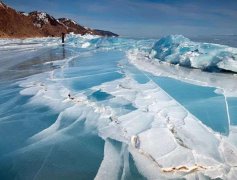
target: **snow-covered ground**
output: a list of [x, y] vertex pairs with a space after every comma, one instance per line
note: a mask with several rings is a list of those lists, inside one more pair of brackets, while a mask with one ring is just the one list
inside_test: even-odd
[[[0, 104], [0, 177], [24, 179], [159, 179], [206, 179], [210, 178], [237, 179], [237, 110], [237, 76], [232, 73], [211, 73], [197, 69], [193, 69], [171, 64], [165, 58], [168, 51], [176, 56], [168, 57], [176, 61], [181, 56], [186, 56], [189, 52], [198, 53], [195, 48], [200, 47], [202, 51], [210, 55], [221, 57], [226, 54], [230, 57], [235, 57], [235, 49], [225, 46], [209, 44], [207, 48], [219, 47], [218, 54], [205, 49], [204, 44], [193, 43], [181, 36], [174, 36], [166, 37], [156, 43], [157, 40], [138, 40], [122, 38], [101, 38], [97, 36], [84, 36], [68, 35], [64, 45], [60, 45], [60, 39], [53, 38], [18, 40], [0, 40], [1, 63]], [[166, 48], [163, 43], [175, 38], [175, 43], [169, 41]], [[199, 61], [200, 58], [192, 58], [192, 62]], [[185, 53], [179, 51], [181, 46], [185, 49]], [[228, 57], [224, 64], [229, 67]]]

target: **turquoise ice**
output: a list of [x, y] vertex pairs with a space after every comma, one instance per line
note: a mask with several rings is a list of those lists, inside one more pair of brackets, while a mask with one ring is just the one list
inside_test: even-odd
[[237, 52], [236, 48], [232, 48], [227, 46], [217, 44], [205, 43], [201, 43], [193, 42], [187, 38], [181, 35], [173, 35], [161, 38], [158, 42], [156, 42], [153, 48], [152, 55], [159, 60], [167, 62], [174, 64], [178, 64], [182, 66], [188, 67], [197, 68], [204, 70], [213, 72], [214, 71], [230, 71], [237, 72]]
[[[60, 39], [54, 38], [15, 40], [1, 40], [0, 50], [1, 56], [0, 83], [0, 179], [137, 179], [208, 178], [236, 179], [237, 170], [237, 141], [236, 137], [237, 109], [237, 76], [232, 73], [214, 73], [204, 72], [198, 69], [186, 68], [157, 60], [158, 52], [156, 57], [151, 56], [156, 46], [168, 38], [162, 40], [146, 39], [139, 40], [124, 38], [102, 38], [95, 36], [84, 36], [68, 35], [64, 47], [60, 43]], [[192, 42], [181, 36], [173, 36], [193, 51]], [[219, 51], [236, 50], [226, 46], [209, 44], [210, 47], [218, 47]], [[182, 52], [176, 50], [177, 46], [170, 48], [181, 56]], [[202, 50], [207, 52], [206, 46], [202, 45]], [[162, 52], [158, 55], [163, 57]]]

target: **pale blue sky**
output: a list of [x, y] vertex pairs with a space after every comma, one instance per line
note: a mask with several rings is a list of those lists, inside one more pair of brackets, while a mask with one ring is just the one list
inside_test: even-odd
[[58, 18], [61, 17], [65, 17], [72, 18], [80, 24], [93, 28], [108, 30], [119, 34], [123, 36], [138, 37], [156, 37], [169, 34], [182, 34], [187, 36], [198, 35], [236, 34], [237, 34], [237, 0], [198, 0], [196, 1], [184, 0], [107, 0], [30, 0], [4, 0], [4, 2], [20, 11], [30, 11], [37, 10], [44, 11]]

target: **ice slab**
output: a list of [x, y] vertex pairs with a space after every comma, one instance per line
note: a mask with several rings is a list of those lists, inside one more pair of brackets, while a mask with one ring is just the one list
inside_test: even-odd
[[162, 38], [154, 45], [152, 55], [156, 58], [162, 61], [168, 62], [174, 64], [178, 64], [187, 67], [197, 68], [209, 71], [217, 71], [226, 70], [230, 71], [237, 72], [237, 60], [236, 62], [237, 57], [236, 55], [237, 49], [222, 45], [213, 44], [209, 43], [199, 43], [193, 42], [187, 38], [181, 35], [170, 35]]

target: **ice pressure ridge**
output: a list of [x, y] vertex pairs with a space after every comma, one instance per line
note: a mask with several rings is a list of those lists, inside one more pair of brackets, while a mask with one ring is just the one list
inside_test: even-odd
[[[112, 177], [118, 177], [119, 172], [118, 167], [123, 166], [124, 178], [128, 170], [128, 154], [131, 154], [136, 166], [141, 174], [148, 179], [160, 179], [179, 178], [184, 177], [188, 179], [196, 176], [203, 177], [230, 179], [235, 177], [237, 170], [237, 150], [231, 139], [214, 132], [203, 124], [176, 101], [151, 80], [144, 84], [139, 84], [129, 75], [123, 78], [113, 81], [104, 83], [98, 86], [92, 87], [93, 92], [103, 92], [109, 94], [111, 98], [101, 101], [94, 101], [89, 98], [86, 92], [73, 93], [67, 88], [50, 73], [44, 73], [46, 74], [33, 76], [19, 84], [25, 89], [21, 91], [21, 95], [33, 95], [29, 104], [46, 104], [56, 110], [61, 112], [55, 123], [46, 129], [33, 136], [30, 140], [36, 144], [60, 138], [64, 133], [80, 121], [84, 121], [85, 128], [97, 134], [105, 140], [105, 145], [104, 158], [98, 171], [96, 179], [106, 179]], [[119, 152], [110, 140], [115, 140], [124, 144]], [[136, 109], [128, 111], [123, 107], [127, 104], [132, 104]], [[76, 117], [74, 121], [70, 122], [70, 117]], [[235, 130], [233, 132], [233, 136], [235, 136]]]
[[214, 71], [224, 71], [222, 70], [228, 71], [237, 72], [237, 49], [222, 45], [207, 43], [202, 43], [194, 42], [185, 37], [181, 35], [172, 35], [161, 38], [158, 42], [157, 41], [154, 45], [152, 49], [152, 56], [158, 59], [158, 60], [174, 64], [178, 64], [182, 66], [200, 69], [213, 72]]
[[[226, 179], [231, 179], [236, 174], [237, 156], [236, 147], [232, 145], [228, 138], [217, 134], [205, 126], [155, 84], [152, 81], [145, 84], [139, 84], [127, 76], [126, 78], [103, 84], [93, 88], [94, 92], [100, 90], [110, 94], [114, 97], [108, 100], [102, 104], [91, 101], [83, 94], [79, 93], [69, 97], [69, 90], [57, 83], [39, 83], [31, 81], [20, 84], [26, 88], [20, 93], [23, 95], [34, 95], [29, 103], [32, 105], [35, 103], [47, 104], [54, 109], [62, 111], [53, 125], [31, 138], [31, 141], [46, 141], [62, 133], [71, 127], [79, 121], [85, 121], [86, 128], [95, 130], [106, 142], [104, 159], [98, 172], [96, 179], [104, 179], [116, 175], [116, 167], [118, 162], [121, 162], [119, 153], [114, 148], [109, 139], [112, 139], [123, 143], [125, 147], [122, 151], [127, 151], [132, 154], [137, 167], [142, 174], [149, 179], [160, 178], [170, 178], [187, 177], [191, 178], [193, 173], [214, 178], [220, 177]], [[129, 101], [138, 109], [127, 113], [119, 111], [115, 108], [111, 108], [111, 104], [125, 104]], [[75, 121], [69, 122], [61, 116], [77, 117]], [[114, 169], [114, 171], [106, 171], [107, 168]]]
[[[39, 105], [46, 105], [59, 113], [55, 122], [49, 127], [32, 136], [29, 140], [29, 145], [19, 150], [18, 152], [27, 152], [32, 149], [67, 138], [70, 131], [79, 123], [83, 122], [85, 129], [89, 132], [97, 135], [104, 139], [105, 143], [103, 160], [94, 179], [125, 179], [129, 171], [129, 156], [131, 156], [140, 174], [148, 179], [167, 179], [178, 178], [193, 179], [198, 177], [200, 179], [211, 178], [236, 179], [237, 169], [237, 147], [236, 134], [237, 130], [235, 126], [230, 127], [229, 137], [222, 135], [207, 127], [153, 81], [148, 72], [158, 76], [167, 76], [200, 85], [216, 87], [222, 93], [226, 95], [236, 97], [236, 86], [235, 82], [236, 76], [221, 74], [210, 74], [203, 72], [164, 63], [160, 63], [149, 54], [153, 40], [149, 41], [143, 40], [139, 41], [119, 38], [111, 38], [103, 39], [91, 36], [85, 37], [69, 35], [67, 41], [66, 48], [79, 53], [65, 59], [48, 63], [56, 64], [61, 67], [52, 71], [31, 76], [17, 83], [23, 88], [19, 94], [31, 96], [27, 106], [32, 107]], [[117, 71], [123, 75], [115, 80], [111, 79], [107, 82], [77, 91], [73, 89], [72, 84], [84, 84], [83, 78], [94, 76], [99, 80], [99, 75]], [[107, 63], [103, 64], [101, 59], [95, 54], [100, 51], [106, 52], [109, 58]], [[116, 54], [121, 52], [125, 53], [121, 60], [114, 66], [110, 64]], [[136, 73], [148, 80], [144, 83], [140, 83], [134, 79], [135, 66], [139, 69]], [[70, 67], [70, 61], [75, 61], [75, 57], [79, 57], [77, 61], [85, 62], [84, 66]], [[46, 38], [47, 44], [52, 42], [51, 46], [57, 47], [60, 42], [54, 39]], [[84, 58], [88, 56], [94, 56], [96, 64]], [[106, 98], [93, 98], [99, 94], [103, 94]], [[118, 148], [115, 142], [121, 143], [121, 148]], [[187, 43], [193, 43], [184, 38]], [[82, 67], [82, 71], [77, 70]]]

